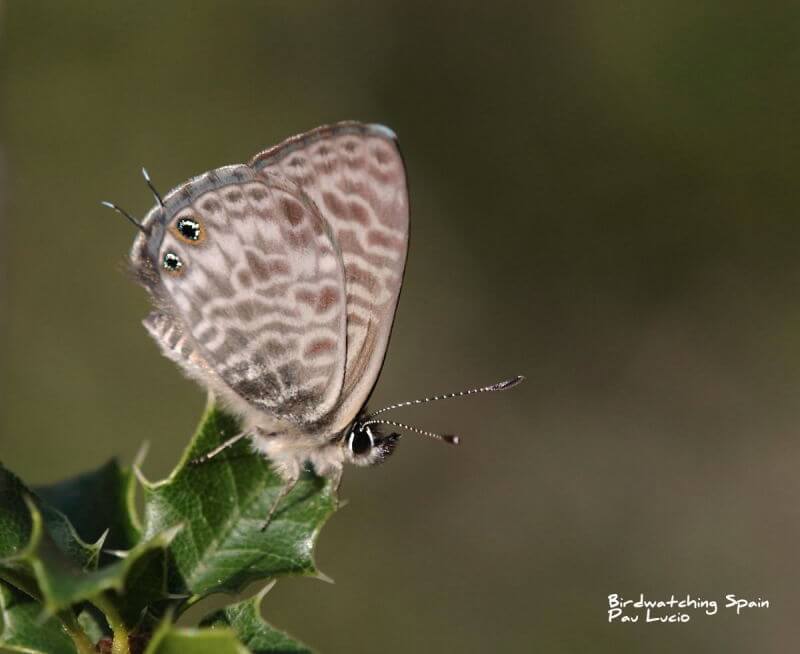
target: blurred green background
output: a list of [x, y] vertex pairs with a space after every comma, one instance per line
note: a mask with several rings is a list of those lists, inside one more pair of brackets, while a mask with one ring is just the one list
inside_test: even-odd
[[[375, 405], [526, 373], [527, 384], [506, 394], [408, 411], [402, 417], [428, 428], [460, 432], [465, 442], [459, 450], [410, 436], [382, 469], [348, 469], [342, 490], [349, 503], [322, 532], [318, 562], [337, 584], [305, 579], [282, 580], [264, 604], [267, 618], [325, 652], [563, 652], [795, 652], [800, 644], [797, 557], [800, 528], [800, 258], [800, 128], [800, 6], [793, 2], [490, 2], [130, 2], [14, 0], [3, 6], [2, 143], [0, 456], [32, 484], [55, 481], [118, 456], [130, 462], [143, 440], [152, 442], [145, 470], [152, 479], [167, 474], [185, 445], [204, 404], [204, 394], [161, 357], [139, 323], [149, 309], [145, 295], [123, 272], [133, 228], [97, 203], [109, 198], [141, 216], [152, 202], [138, 169], [145, 164], [162, 191], [212, 167], [237, 162], [294, 133], [343, 118], [379, 121], [397, 130], [406, 157], [412, 193], [412, 240], [403, 295]], [[769, 610], [694, 618], [687, 625], [608, 625], [607, 594], [660, 596], [687, 594], [721, 600], [726, 593], [770, 599]]]

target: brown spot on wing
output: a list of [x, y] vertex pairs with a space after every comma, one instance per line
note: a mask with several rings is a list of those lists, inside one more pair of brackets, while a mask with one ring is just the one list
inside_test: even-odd
[[[354, 294], [347, 294], [348, 313], [349, 312], [354, 308], [357, 307], [364, 309], [368, 312], [374, 311], [375, 307], [373, 303]], [[348, 323], [354, 322], [348, 314]]]
[[283, 342], [274, 339], [270, 339], [265, 343], [264, 348], [265, 351], [270, 357], [277, 358], [281, 356], [286, 352], [294, 348], [296, 341], [293, 339]]
[[310, 230], [306, 229], [294, 232], [290, 232], [286, 235], [286, 239], [291, 248], [303, 250], [309, 248], [315, 241], [314, 236]]
[[380, 146], [373, 147], [372, 153], [374, 158], [378, 164], [383, 165], [390, 161], [390, 155], [388, 151], [384, 148]]
[[305, 289], [297, 289], [295, 292], [295, 301], [311, 306], [315, 306], [317, 303], [317, 297], [315, 293], [309, 290]]
[[[347, 322], [348, 320], [348, 328], [352, 326], [366, 326], [370, 323], [368, 321], [357, 314], [352, 312], [348, 314]], [[350, 296], [348, 296], [348, 303], [350, 300]]]
[[375, 275], [353, 262], [351, 262], [345, 265], [345, 269], [347, 280], [358, 284], [373, 292], [377, 289], [379, 282]]
[[370, 210], [358, 201], [351, 201], [349, 204], [349, 218], [354, 221], [366, 227], [371, 221], [371, 214]]
[[202, 209], [203, 209], [207, 212], [211, 213], [215, 213], [221, 209], [219, 202], [212, 198], [208, 198], [202, 205]]
[[351, 230], [341, 230], [338, 234], [338, 240], [342, 247], [342, 252], [350, 252], [357, 255], [367, 261], [371, 266], [381, 269], [391, 269], [395, 264], [394, 260], [388, 257], [366, 251], [362, 248], [355, 232]]
[[335, 217], [345, 219], [346, 217], [346, 209], [342, 201], [336, 194], [329, 191], [322, 192], [322, 197], [325, 208]]
[[403, 242], [399, 239], [375, 230], [370, 230], [367, 235], [368, 244], [380, 246], [389, 249], [400, 251], [403, 246]]
[[281, 208], [288, 221], [294, 226], [298, 226], [305, 218], [305, 211], [301, 204], [295, 200], [285, 197], [281, 199]]
[[251, 199], [257, 202], [264, 200], [267, 196], [266, 192], [262, 189], [257, 187], [250, 189], [249, 194]]
[[258, 288], [255, 292], [259, 295], [266, 298], [282, 297], [285, 296], [288, 291], [290, 284], [287, 282], [283, 282], [278, 284], [273, 284], [266, 288]]
[[336, 343], [331, 339], [316, 339], [307, 346], [304, 351], [304, 357], [309, 358], [313, 358], [328, 353], [336, 351]]
[[324, 287], [319, 294], [317, 305], [317, 313], [324, 313], [327, 311], [339, 301], [339, 293], [334, 287]]
[[288, 264], [282, 260], [273, 258], [269, 260], [265, 260], [255, 253], [247, 249], [245, 256], [248, 264], [255, 275], [259, 280], [267, 280], [277, 274], [288, 275], [290, 271]]

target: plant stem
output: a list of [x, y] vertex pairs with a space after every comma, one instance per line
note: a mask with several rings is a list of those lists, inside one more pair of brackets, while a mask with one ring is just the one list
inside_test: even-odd
[[67, 609], [58, 613], [57, 616], [61, 621], [64, 628], [67, 633], [73, 641], [79, 654], [96, 654], [96, 649], [89, 639], [81, 627], [71, 609]]
[[92, 598], [91, 602], [104, 614], [113, 633], [112, 654], [130, 654], [129, 634], [128, 627], [114, 604], [104, 593]]

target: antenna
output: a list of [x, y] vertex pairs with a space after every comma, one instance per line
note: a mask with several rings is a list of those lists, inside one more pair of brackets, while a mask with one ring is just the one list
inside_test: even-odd
[[163, 209], [164, 207], [163, 201], [161, 196], [154, 186], [146, 169], [143, 166], [142, 173], [147, 185], [153, 194], [159, 206]]
[[398, 422], [386, 420], [368, 420], [360, 425], [363, 427], [374, 424], [388, 425], [400, 428], [422, 435], [454, 445], [458, 445], [460, 443], [460, 439], [458, 436], [449, 434], [440, 434], [414, 427], [413, 426]]
[[139, 221], [133, 217], [126, 211], [112, 202], [105, 201], [101, 201], [102, 205], [111, 209], [115, 211], [126, 218], [141, 231], [147, 235], [150, 231]]
[[479, 387], [447, 394], [406, 401], [388, 406], [371, 413], [365, 417], [369, 420], [380, 414], [399, 408], [408, 406], [424, 404], [436, 401], [472, 395], [482, 393], [500, 391], [510, 389], [525, 380], [525, 376], [520, 375], [488, 386]]

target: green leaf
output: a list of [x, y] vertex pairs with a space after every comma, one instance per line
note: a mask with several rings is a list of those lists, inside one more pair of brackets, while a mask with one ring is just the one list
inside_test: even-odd
[[82, 601], [94, 601], [106, 591], [123, 592], [131, 579], [137, 582], [120, 604], [119, 610], [125, 620], [135, 620], [148, 604], [166, 596], [166, 550], [179, 527], [155, 535], [137, 545], [122, 558], [98, 568], [97, 557], [101, 543], [91, 546], [81, 542], [66, 516], [48, 506], [31, 492], [16, 476], [0, 466], [0, 545], [0, 577], [34, 597], [40, 598], [46, 610], [54, 613]]
[[117, 611], [122, 622], [129, 628], [137, 626], [148, 629], [153, 621], [160, 619], [174, 600], [169, 597], [167, 589], [168, 565], [168, 547], [180, 527], [170, 530], [143, 542], [128, 553], [126, 557], [116, 565], [123, 565], [122, 570], [110, 567], [112, 573], [121, 575], [121, 583], [114, 585], [111, 600]]
[[203, 465], [192, 465], [190, 461], [209, 451], [239, 431], [236, 420], [214, 407], [208, 409], [199, 428], [177, 468], [166, 480], [156, 483], [144, 482], [145, 538], [180, 524], [184, 526], [169, 548], [173, 570], [170, 589], [176, 593], [191, 593], [195, 599], [213, 592], [235, 592], [251, 581], [282, 574], [313, 574], [317, 572], [313, 559], [313, 546], [321, 526], [336, 507], [336, 498], [330, 482], [307, 472], [279, 506], [266, 530], [261, 531], [271, 506], [284, 486], [282, 478], [271, 470], [266, 460], [241, 442]]
[[167, 619], [155, 632], [144, 654], [248, 654], [248, 650], [238, 641], [233, 631], [229, 629], [197, 629], [175, 628]]
[[76, 647], [59, 620], [55, 617], [43, 619], [41, 604], [19, 591], [0, 582], [0, 609], [2, 613], [0, 619], [0, 647], [3, 651], [20, 652], [31, 654], [76, 654]]
[[[56, 568], [50, 568], [48, 559], [43, 558], [41, 567], [36, 574], [45, 593], [46, 605], [55, 609], [73, 604], [83, 600], [91, 600], [105, 591], [111, 590], [122, 593], [128, 584], [128, 577], [134, 577], [144, 569], [152, 570], [151, 565], [155, 568], [163, 570], [164, 550], [170, 543], [176, 531], [159, 534], [138, 545], [122, 559], [113, 564], [82, 575], [66, 574]], [[158, 595], [163, 596], [166, 589], [164, 583]], [[147, 602], [152, 600], [151, 593], [146, 592]], [[129, 599], [135, 599], [135, 593], [129, 593]], [[137, 606], [130, 614], [145, 607]]]
[[6, 558], [12, 556], [26, 548], [29, 542], [32, 528], [32, 522], [30, 512], [24, 498], [33, 494], [24, 486], [21, 480], [0, 464], [0, 497], [4, 499], [0, 504], [0, 558]]
[[[168, 479], [153, 485], [142, 478], [146, 525], [141, 533], [133, 503], [136, 477], [113, 461], [98, 469], [34, 492], [0, 464], [0, 579], [10, 584], [2, 588], [3, 627], [2, 646], [17, 651], [69, 653], [92, 651], [92, 642], [107, 638], [110, 625], [117, 643], [147, 635], [172, 608], [184, 608], [208, 593], [238, 590], [251, 581], [282, 574], [317, 574], [312, 551], [321, 526], [336, 508], [337, 500], [332, 484], [308, 471], [281, 502], [264, 531], [264, 523], [275, 500], [282, 495], [285, 481], [270, 469], [269, 463], [242, 443], [202, 467], [187, 463], [237, 432], [236, 420], [211, 407], [178, 466]], [[209, 629], [177, 629], [166, 620], [156, 631], [147, 651], [154, 653], [186, 652], [247, 653], [240, 639], [250, 644], [256, 653], [305, 652], [309, 649], [266, 624], [259, 614], [261, 595], [208, 616]], [[38, 646], [35, 637], [52, 640], [55, 634], [62, 639]]]
[[312, 652], [308, 647], [294, 640], [286, 634], [274, 628], [263, 620], [260, 609], [263, 598], [276, 582], [272, 582], [254, 597], [228, 606], [205, 617], [201, 622], [201, 626], [228, 627], [234, 631], [239, 639], [249, 650], [253, 654], [270, 654], [307, 653]]
[[0, 465], [0, 496], [3, 500], [0, 504], [0, 575], [35, 598], [40, 596], [34, 568], [31, 564], [37, 550], [47, 555], [53, 569], [76, 571], [79, 575], [82, 571], [96, 568], [102, 539], [94, 545], [88, 545], [78, 537], [69, 521], [64, 515], [48, 506], [26, 487], [18, 477]]
[[[0, 495], [3, 499], [3, 503], [0, 507], [0, 558], [12, 557], [30, 545], [32, 524], [29, 506], [31, 502], [42, 515], [48, 536], [63, 553], [77, 566], [88, 569], [96, 568], [100, 558], [100, 553], [105, 541], [105, 531], [100, 529], [92, 535], [88, 541], [81, 538], [68, 517], [25, 486], [19, 478], [0, 464]], [[91, 512], [91, 508], [86, 507], [85, 512]]]
[[134, 503], [135, 479], [131, 470], [121, 468], [117, 461], [113, 459], [100, 468], [52, 485], [37, 488], [36, 493], [50, 505], [67, 516], [81, 538], [88, 542], [95, 542], [107, 531], [104, 547], [113, 550], [126, 550], [132, 548], [139, 540]]

